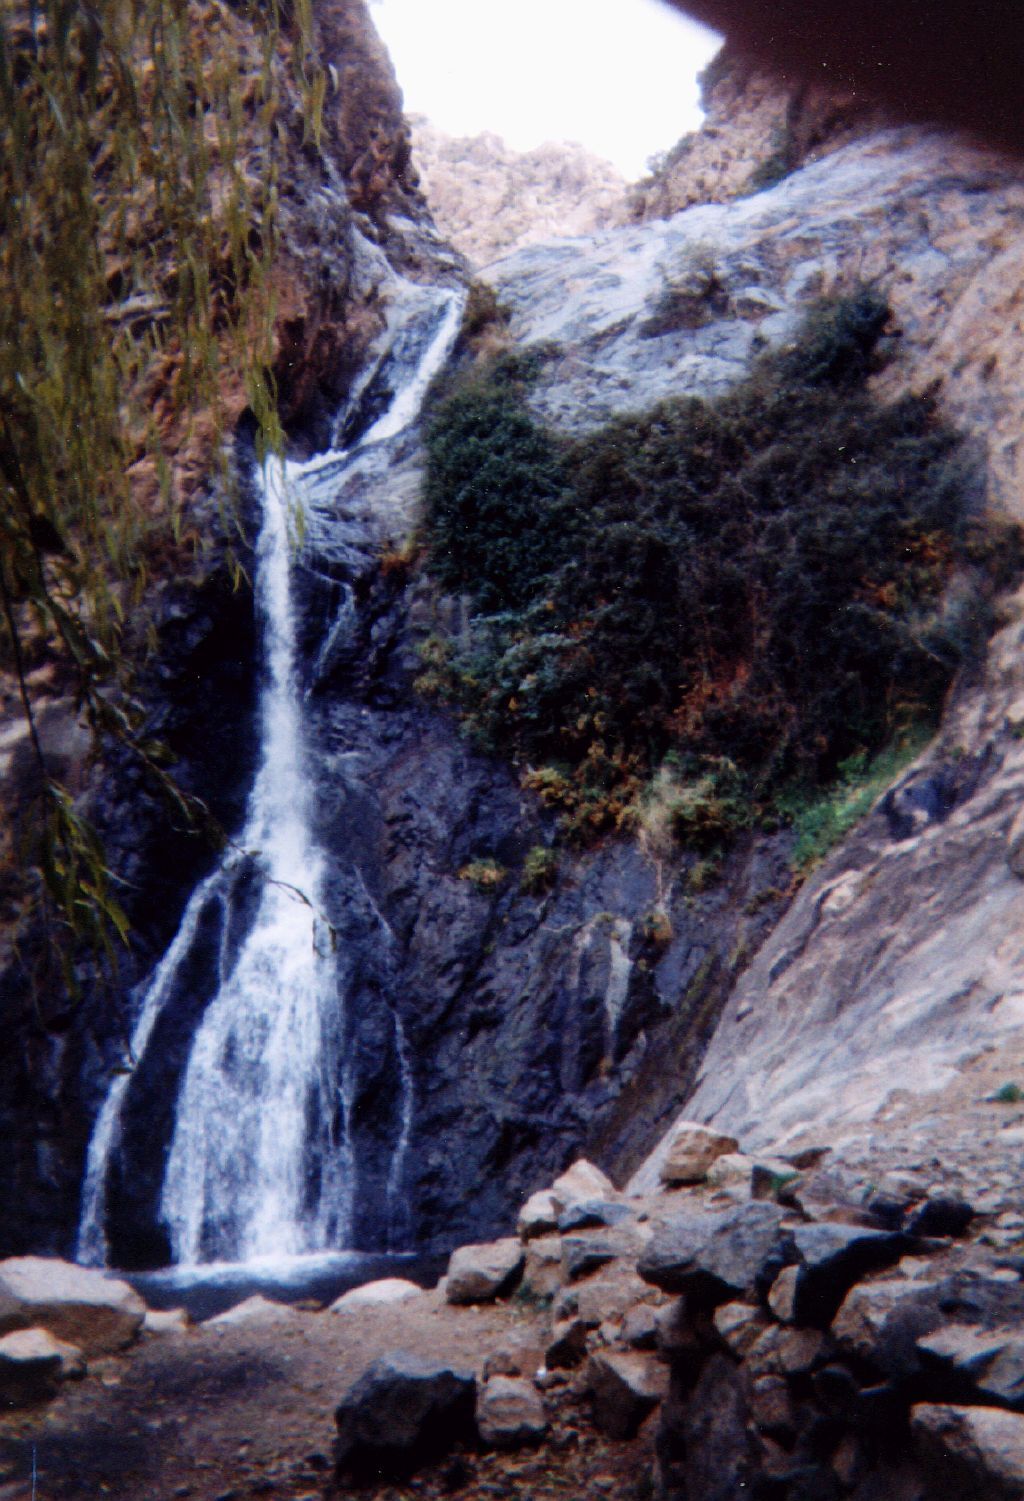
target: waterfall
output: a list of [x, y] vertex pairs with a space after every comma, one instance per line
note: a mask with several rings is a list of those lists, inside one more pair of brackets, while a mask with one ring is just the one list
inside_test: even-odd
[[[131, 1041], [133, 1058], [140, 1061], [183, 972], [211, 902], [222, 906], [219, 980], [196, 1031], [178, 1095], [159, 1208], [176, 1264], [289, 1256], [347, 1245], [358, 1168], [351, 1148], [344, 1048], [345, 1004], [331, 932], [320, 914], [327, 860], [312, 834], [312, 791], [305, 763], [292, 588], [292, 558], [304, 487], [321, 484], [326, 470], [339, 493], [349, 471], [387, 459], [387, 445], [415, 422], [427, 385], [447, 357], [457, 331], [463, 299], [459, 293], [398, 282], [394, 287], [386, 348], [374, 376], [387, 379], [388, 404], [373, 426], [345, 452], [331, 452], [301, 465], [268, 458], [261, 472], [262, 520], [256, 555], [255, 591], [264, 649], [259, 762], [241, 835], [189, 900], [177, 934], [145, 990]], [[87, 1160], [77, 1255], [84, 1262], [104, 1263], [108, 1181], [122, 1131], [129, 1075], [115, 1077], [95, 1125]], [[387, 1198], [397, 1191], [413, 1122], [411, 1067], [398, 1014], [394, 1014], [402, 1090], [399, 1139], [394, 1143]], [[227, 942], [232, 889], [244, 861], [259, 884], [255, 917], [232, 953]]]

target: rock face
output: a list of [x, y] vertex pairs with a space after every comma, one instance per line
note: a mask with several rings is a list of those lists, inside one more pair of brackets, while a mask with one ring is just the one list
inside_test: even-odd
[[746, 56], [727, 42], [702, 75], [701, 104], [706, 117], [700, 129], [684, 137], [656, 163], [651, 175], [629, 189], [630, 216], [639, 221], [667, 217], [696, 204], [728, 201], [766, 187], [884, 122], [881, 109], [862, 94], [818, 81], [809, 83], [766, 70], [754, 57]]
[[450, 138], [422, 117], [412, 116], [412, 155], [421, 187], [440, 232], [475, 266], [483, 266], [511, 251], [560, 236], [582, 236], [624, 221], [626, 185], [615, 168], [573, 143], [550, 143], [526, 152], [513, 151], [493, 132], [466, 138]]

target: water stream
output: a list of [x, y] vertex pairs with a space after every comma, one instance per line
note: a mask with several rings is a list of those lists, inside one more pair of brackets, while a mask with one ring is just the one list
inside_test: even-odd
[[[260, 476], [263, 515], [256, 557], [255, 595], [263, 637], [264, 677], [260, 707], [260, 757], [243, 829], [215, 870], [194, 890], [174, 939], [144, 992], [132, 1038], [132, 1057], [142, 1060], [159, 1019], [179, 988], [212, 903], [219, 908], [221, 948], [216, 988], [196, 1030], [180, 1086], [159, 1205], [175, 1265], [307, 1255], [348, 1245], [358, 1167], [352, 1153], [345, 1047], [345, 996], [330, 928], [321, 915], [327, 859], [314, 838], [311, 778], [306, 765], [292, 582], [296, 526], [307, 486], [322, 492], [325, 470], [339, 494], [350, 471], [387, 463], [387, 446], [415, 421], [428, 384], [449, 354], [461, 313], [461, 294], [402, 282], [393, 291], [387, 343], [373, 376], [386, 384], [381, 416], [347, 450], [330, 452], [300, 466], [269, 457]], [[87, 1161], [77, 1255], [80, 1261], [102, 1265], [107, 1259], [108, 1182], [122, 1132], [130, 1074], [116, 1076], [96, 1122]], [[402, 1096], [388, 1184], [388, 1219], [392, 1220], [413, 1119], [412, 1072], [398, 1015], [394, 1017]], [[230, 944], [231, 910], [240, 872], [257, 883], [255, 910], [242, 941]]]

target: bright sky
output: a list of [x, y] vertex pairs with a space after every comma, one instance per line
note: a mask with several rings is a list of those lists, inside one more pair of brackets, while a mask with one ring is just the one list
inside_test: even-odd
[[717, 50], [720, 38], [656, 0], [435, 0], [370, 0], [374, 22], [391, 54], [409, 113], [423, 113], [448, 134], [470, 135], [491, 129], [515, 149], [528, 149], [547, 140], [574, 140], [616, 164], [629, 181], [643, 174], [648, 157], [667, 148], [700, 123], [695, 77]]

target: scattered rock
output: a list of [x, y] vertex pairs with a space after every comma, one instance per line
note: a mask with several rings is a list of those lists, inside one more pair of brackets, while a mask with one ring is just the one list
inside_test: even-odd
[[166, 1310], [147, 1309], [144, 1318], [143, 1327], [145, 1334], [160, 1335], [187, 1332], [193, 1325], [186, 1309], [182, 1308]]
[[627, 1312], [621, 1327], [621, 1338], [624, 1343], [632, 1348], [640, 1350], [653, 1350], [657, 1347], [658, 1324], [657, 1318], [658, 1310], [648, 1304], [638, 1304]]
[[593, 1414], [595, 1424], [601, 1432], [612, 1438], [625, 1439], [634, 1436], [644, 1418], [665, 1396], [668, 1386], [668, 1373], [665, 1366], [652, 1357], [608, 1351], [600, 1351], [590, 1356], [586, 1370], [586, 1381], [593, 1398]]
[[595, 1327], [577, 1316], [569, 1319], [556, 1322], [552, 1332], [553, 1336], [546, 1351], [545, 1364], [549, 1369], [571, 1369], [582, 1363], [587, 1353], [587, 1335], [590, 1328]]
[[407, 1474], [419, 1464], [438, 1458], [460, 1440], [473, 1437], [476, 1382], [473, 1373], [400, 1353], [379, 1358], [348, 1391], [334, 1414], [338, 1433], [334, 1458], [339, 1472], [359, 1476], [398, 1475]]
[[524, 1256], [522, 1245], [517, 1238], [509, 1237], [493, 1242], [462, 1246], [453, 1251], [448, 1266], [445, 1296], [448, 1303], [463, 1304], [490, 1301], [511, 1291], [523, 1266]]
[[340, 1314], [356, 1311], [365, 1307], [397, 1303], [422, 1294], [423, 1289], [416, 1284], [401, 1278], [383, 1278], [349, 1290], [330, 1305], [328, 1312]]
[[795, 1427], [794, 1409], [787, 1381], [781, 1375], [767, 1374], [756, 1378], [752, 1381], [749, 1403], [753, 1421], [760, 1430], [785, 1442], [791, 1442]]
[[902, 1380], [917, 1375], [922, 1369], [921, 1340], [950, 1325], [967, 1325], [983, 1330], [1003, 1330], [1010, 1324], [1024, 1325], [1024, 1289], [1016, 1278], [1007, 1283], [995, 1268], [987, 1274], [970, 1268], [944, 1276], [922, 1272], [918, 1275], [884, 1278], [852, 1288], [833, 1321], [832, 1334], [844, 1349], [870, 1363], [887, 1376]]
[[1024, 1405], [1024, 1329], [1008, 1329], [984, 1330], [972, 1325], [950, 1324], [918, 1339], [917, 1346], [928, 1364], [933, 1362], [938, 1368], [952, 1372], [981, 1395], [1017, 1407]]
[[684, 1121], [677, 1125], [659, 1170], [663, 1183], [674, 1185], [703, 1182], [715, 1160], [723, 1155], [737, 1153], [739, 1144], [736, 1139], [698, 1123]]
[[538, 1442], [549, 1427], [543, 1400], [531, 1381], [495, 1374], [483, 1387], [477, 1398], [476, 1421], [480, 1435], [485, 1442], [499, 1448], [512, 1448]]
[[715, 1329], [733, 1354], [741, 1361], [758, 1341], [767, 1324], [767, 1320], [762, 1310], [755, 1305], [739, 1301], [725, 1303], [714, 1310], [713, 1320]]
[[563, 1273], [567, 1281], [574, 1281], [595, 1271], [622, 1256], [629, 1249], [625, 1244], [610, 1237], [599, 1237], [580, 1234], [563, 1236], [561, 1253]]
[[815, 1329], [795, 1329], [773, 1324], [766, 1328], [753, 1345], [747, 1356], [747, 1367], [752, 1375], [773, 1374], [798, 1375], [811, 1371], [826, 1355], [829, 1347], [827, 1337], [823, 1332]]
[[0, 1402], [9, 1406], [21, 1406], [53, 1396], [60, 1380], [84, 1376], [87, 1367], [81, 1349], [58, 1339], [49, 1330], [34, 1327], [10, 1332], [0, 1337]]
[[791, 1237], [801, 1266], [795, 1282], [790, 1316], [795, 1323], [827, 1327], [851, 1287], [867, 1274], [894, 1264], [909, 1247], [907, 1238], [900, 1234], [840, 1223], [815, 1223], [797, 1226]]
[[570, 1205], [558, 1218], [558, 1229], [564, 1233], [579, 1229], [602, 1227], [613, 1227], [633, 1217], [631, 1209], [625, 1203], [596, 1199], [589, 1199]]
[[918, 1403], [911, 1411], [911, 1425], [922, 1456], [932, 1467], [942, 1495], [966, 1495], [973, 1501], [1020, 1501], [1024, 1496], [1024, 1415], [993, 1408]]
[[775, 1317], [784, 1323], [793, 1322], [795, 1312], [797, 1284], [801, 1270], [798, 1266], [789, 1265], [783, 1268], [773, 1283], [768, 1295], [768, 1303]]
[[29, 1256], [0, 1261], [0, 1298], [17, 1305], [23, 1322], [45, 1328], [58, 1339], [79, 1347], [87, 1357], [112, 1353], [132, 1343], [140, 1333], [145, 1313], [145, 1304], [127, 1282], [108, 1277], [97, 1269], [81, 1267], [53, 1258]]
[[740, 1199], [748, 1199], [753, 1196], [753, 1178], [755, 1163], [753, 1158], [737, 1152], [725, 1152], [712, 1161], [705, 1174], [708, 1185], [718, 1191]]
[[498, 1346], [486, 1356], [483, 1367], [483, 1375], [486, 1380], [494, 1375], [513, 1376], [532, 1376], [542, 1364], [543, 1353], [541, 1340], [532, 1325], [517, 1329], [512, 1329], [504, 1336]]
[[562, 1254], [560, 1237], [556, 1235], [544, 1235], [527, 1242], [521, 1288], [524, 1295], [538, 1299], [552, 1298], [562, 1284]]
[[643, 1278], [668, 1292], [691, 1293], [704, 1301], [723, 1302], [738, 1294], [755, 1290], [781, 1263], [780, 1246], [783, 1211], [774, 1204], [755, 1201], [720, 1214], [693, 1213], [676, 1217], [659, 1225], [639, 1258], [638, 1271]]
[[971, 1205], [959, 1198], [943, 1195], [929, 1198], [910, 1219], [906, 1229], [912, 1234], [925, 1237], [964, 1236], [976, 1213]]
[[552, 1190], [540, 1190], [530, 1196], [520, 1210], [517, 1220], [517, 1233], [521, 1239], [528, 1240], [534, 1237], [546, 1235], [557, 1228], [559, 1215], [562, 1208], [562, 1203]]
[[572, 1203], [594, 1198], [603, 1199], [615, 1196], [616, 1191], [611, 1181], [603, 1171], [582, 1157], [554, 1181], [550, 1191], [563, 1210]]
[[254, 1295], [222, 1313], [203, 1322], [203, 1328], [228, 1328], [241, 1325], [286, 1322], [294, 1320], [299, 1316], [293, 1307]]

